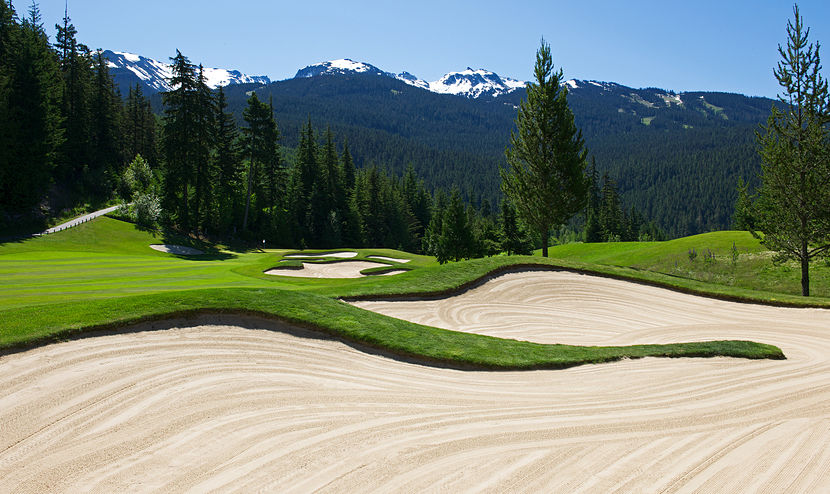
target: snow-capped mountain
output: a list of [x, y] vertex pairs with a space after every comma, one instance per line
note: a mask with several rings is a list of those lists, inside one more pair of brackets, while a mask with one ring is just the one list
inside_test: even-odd
[[[116, 83], [121, 87], [122, 93], [125, 93], [124, 83], [131, 86], [140, 81], [151, 92], [169, 91], [171, 88], [168, 82], [172, 74], [168, 62], [162, 62], [135, 54], [123, 52], [117, 52], [106, 50], [104, 54]], [[251, 83], [268, 84], [271, 80], [266, 76], [249, 76], [238, 71], [219, 68], [203, 68], [208, 87], [215, 88], [232, 84]]]
[[468, 67], [465, 71], [457, 72], [451, 72], [445, 75], [437, 81], [429, 82], [429, 89], [437, 93], [461, 95], [471, 98], [477, 98], [485, 96], [494, 97], [510, 92], [525, 86], [525, 82], [505, 77], [503, 78], [492, 72], [482, 69], [474, 70]]
[[460, 95], [470, 98], [489, 97], [495, 97], [515, 90], [524, 87], [524, 82], [505, 77], [503, 78], [492, 72], [482, 69], [474, 70], [470, 68], [460, 72], [450, 72], [438, 80], [430, 82], [420, 79], [408, 72], [394, 73], [384, 71], [370, 64], [355, 61], [348, 59], [338, 59], [308, 66], [298, 71], [294, 78], [303, 78], [327, 75], [336, 75], [352, 73], [364, 73], [395, 78], [407, 84], [437, 93]]
[[324, 75], [336, 75], [354, 73], [364, 73], [385, 76], [389, 74], [370, 64], [355, 61], [348, 59], [340, 59], [330, 61], [322, 62], [308, 66], [299, 70], [293, 78], [306, 78]]

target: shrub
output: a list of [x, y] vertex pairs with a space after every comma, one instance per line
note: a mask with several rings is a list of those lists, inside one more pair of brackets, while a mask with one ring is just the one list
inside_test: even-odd
[[158, 223], [161, 213], [160, 199], [155, 194], [151, 192], [152, 193], [140, 194], [136, 196], [132, 207], [133, 217], [138, 224], [149, 228], [155, 227]]

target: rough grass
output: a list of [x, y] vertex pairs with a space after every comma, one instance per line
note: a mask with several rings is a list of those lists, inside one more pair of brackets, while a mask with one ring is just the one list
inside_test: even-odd
[[[408, 264], [379, 261], [411, 271], [397, 275], [335, 280], [305, 279], [261, 274], [278, 263], [290, 251], [228, 252], [185, 238], [177, 238], [137, 229], [134, 225], [107, 218], [100, 218], [75, 228], [45, 237], [0, 245], [0, 348], [8, 349], [41, 343], [104, 327], [117, 327], [149, 319], [161, 319], [204, 312], [257, 314], [311, 327], [350, 342], [379, 349], [392, 354], [450, 366], [501, 369], [555, 368], [648, 356], [684, 357], [717, 355], [750, 358], [784, 358], [779, 348], [750, 342], [715, 342], [619, 347], [587, 347], [539, 344], [443, 330], [419, 325], [355, 308], [336, 299], [349, 296], [424, 294], [456, 291], [495, 271], [531, 265], [576, 269], [623, 277], [658, 276], [652, 282], [665, 284], [672, 277], [616, 266], [563, 259], [554, 260], [535, 257], [501, 256], [439, 266], [432, 258], [386, 249], [337, 249], [358, 251], [357, 261], [372, 255], [412, 259]], [[147, 247], [153, 243], [175, 243], [207, 250], [209, 255], [188, 257], [157, 252]]]
[[[625, 267], [638, 271], [663, 274], [673, 278], [701, 282], [711, 286], [703, 289], [763, 301], [786, 300], [790, 303], [825, 306], [830, 304], [830, 267], [826, 261], [816, 261], [811, 266], [811, 292], [813, 296], [807, 299], [801, 298], [800, 266], [793, 262], [773, 264], [773, 253], [767, 251], [759, 242], [747, 232], [737, 231], [719, 231], [662, 242], [625, 242], [592, 244], [576, 243], [552, 247], [549, 251], [551, 259], [618, 267]], [[688, 254], [692, 249], [698, 255], [692, 260]], [[734, 242], [737, 256], [733, 258], [732, 247]], [[684, 284], [681, 280], [669, 283]]]

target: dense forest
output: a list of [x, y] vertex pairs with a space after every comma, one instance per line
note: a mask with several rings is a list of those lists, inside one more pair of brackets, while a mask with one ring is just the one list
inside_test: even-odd
[[[756, 188], [760, 166], [754, 132], [769, 114], [773, 100], [721, 93], [686, 93], [667, 100], [665, 91], [653, 89], [637, 90], [609, 83], [585, 84], [569, 91], [568, 99], [591, 155], [596, 158], [597, 168], [615, 179], [624, 210], [635, 207], [673, 237], [729, 227], [739, 177]], [[522, 89], [497, 98], [475, 99], [431, 93], [391, 78], [367, 74], [346, 74], [279, 81], [266, 85], [244, 85], [227, 87], [229, 107], [238, 120], [248, 94], [254, 90], [262, 99], [273, 98], [276, 115], [286, 135], [284, 145], [293, 149], [301, 127], [309, 117], [317, 126], [328, 125], [352, 147], [358, 167], [376, 162], [400, 175], [411, 163], [430, 190], [457, 183], [466, 199], [477, 201], [485, 198], [497, 205], [500, 198], [498, 167], [504, 164], [504, 153], [516, 115], [516, 106], [525, 93]]]

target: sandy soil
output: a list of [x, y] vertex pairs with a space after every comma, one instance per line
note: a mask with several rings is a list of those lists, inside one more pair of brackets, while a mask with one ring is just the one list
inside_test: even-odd
[[286, 258], [343, 258], [343, 259], [356, 257], [358, 252], [332, 252], [334, 253], [312, 254], [292, 254], [284, 256]]
[[[830, 340], [830, 311], [781, 309], [720, 302], [612, 280], [555, 273], [504, 275], [476, 290], [524, 297], [514, 301], [529, 318], [557, 303], [585, 309], [538, 317], [532, 328], [545, 321], [571, 343], [577, 340], [625, 343], [747, 338], [779, 345], [789, 357], [784, 361], [754, 361], [735, 359], [645, 359], [551, 371], [513, 372], [468, 372], [421, 366], [367, 353], [307, 332], [260, 320], [211, 318], [169, 323], [167, 330], [124, 333], [70, 341], [0, 358], [0, 492], [46, 492], [201, 491], [360, 492], [373, 491], [612, 492], [822, 492], [830, 483]], [[512, 336], [522, 336], [515, 322]], [[526, 292], [510, 286], [525, 284]]]
[[149, 247], [158, 251], [175, 254], [176, 255], [200, 255], [205, 253], [201, 250], [184, 246], [169, 244], [154, 244]]
[[396, 258], [381, 256], [372, 255], [366, 257], [370, 259], [375, 259], [388, 261], [402, 263], [406, 263], [411, 261], [411, 259], [404, 259]]
[[361, 271], [372, 268], [388, 266], [389, 265], [365, 261], [346, 261], [342, 262], [314, 263], [302, 263], [302, 269], [290, 268], [275, 268], [265, 271], [265, 274], [273, 275], [299, 277], [314, 278], [359, 278], [364, 276]]

